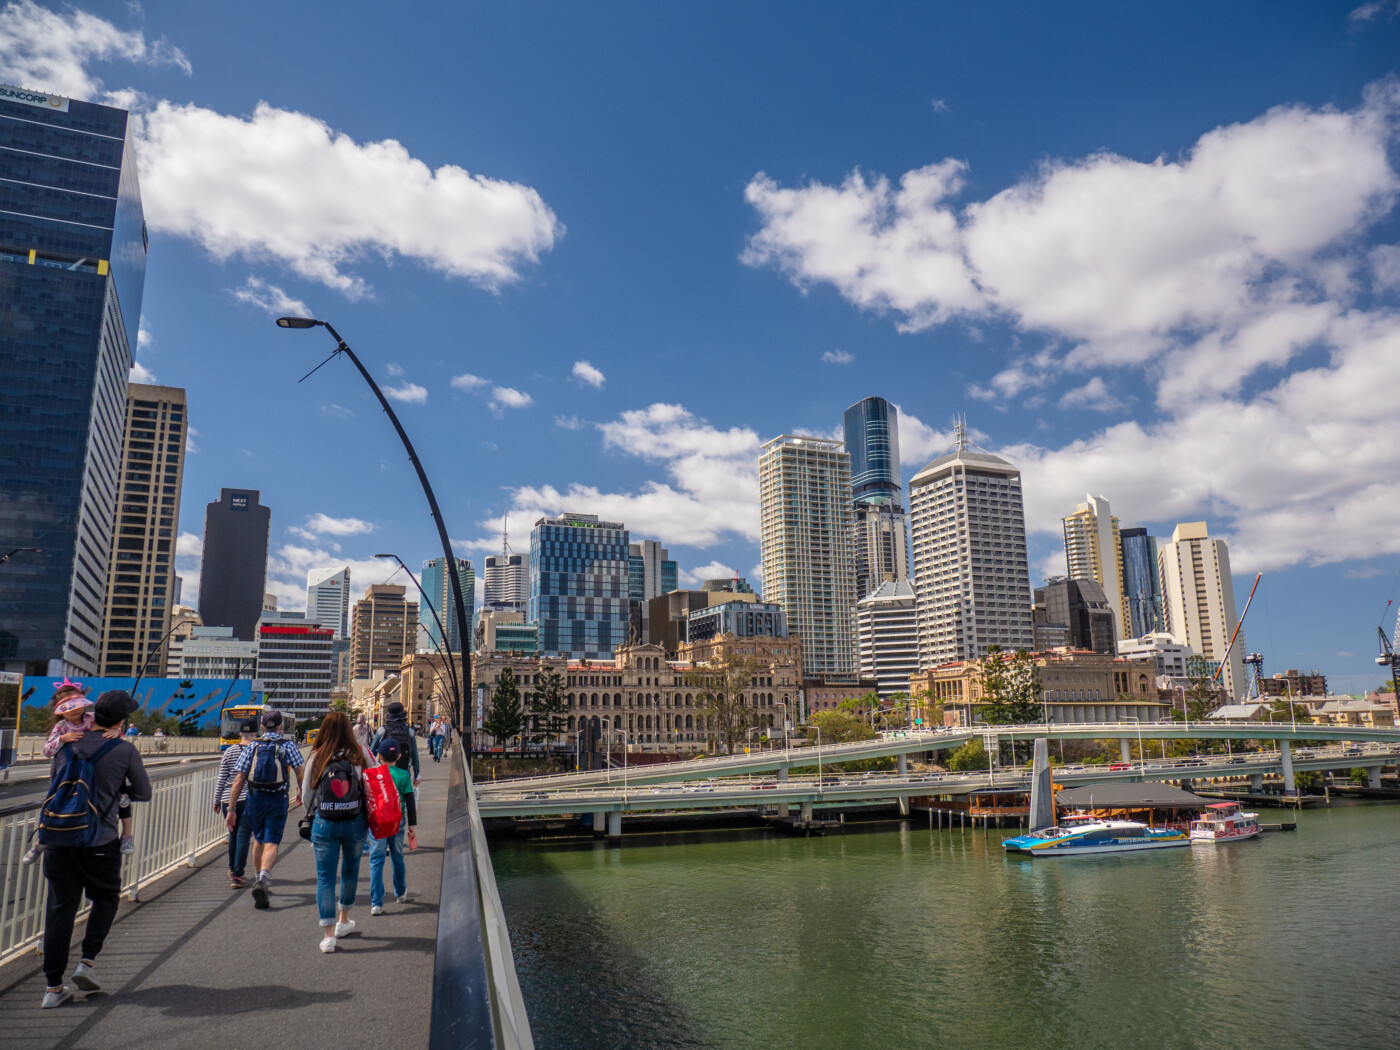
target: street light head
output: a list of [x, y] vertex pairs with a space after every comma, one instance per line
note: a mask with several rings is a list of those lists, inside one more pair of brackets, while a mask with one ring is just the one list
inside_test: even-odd
[[278, 327], [290, 329], [306, 329], [322, 325], [324, 323], [316, 319], [295, 317], [281, 317], [276, 319], [276, 323]]
[[380, 553], [373, 556], [376, 558], [396, 558], [396, 555], [389, 553]]

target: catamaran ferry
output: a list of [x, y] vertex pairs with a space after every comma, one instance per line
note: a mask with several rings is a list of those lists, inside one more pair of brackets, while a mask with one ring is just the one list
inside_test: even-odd
[[1193, 844], [1212, 844], [1238, 841], [1255, 837], [1260, 833], [1257, 813], [1244, 813], [1237, 802], [1223, 802], [1207, 806], [1199, 818], [1191, 822], [1189, 837]]
[[1003, 840], [1003, 847], [1009, 852], [1025, 853], [1035, 857], [1058, 857], [1140, 851], [1190, 845], [1190, 839], [1184, 831], [1173, 829], [1156, 829], [1138, 822], [1121, 820], [1084, 820], [1080, 818], [1059, 826], [1045, 829]]

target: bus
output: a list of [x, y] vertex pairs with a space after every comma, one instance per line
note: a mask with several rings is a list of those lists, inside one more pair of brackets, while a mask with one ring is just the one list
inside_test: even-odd
[[23, 677], [20, 673], [0, 672], [0, 769], [6, 769], [16, 761], [17, 755], [22, 693], [23, 689]]
[[[222, 712], [220, 724], [220, 751], [240, 741], [239, 725], [247, 719], [256, 719], [261, 727], [261, 719], [265, 711], [272, 709], [270, 704], [241, 704], [225, 707]], [[282, 711], [281, 735], [286, 739], [295, 740], [295, 720], [287, 711]]]

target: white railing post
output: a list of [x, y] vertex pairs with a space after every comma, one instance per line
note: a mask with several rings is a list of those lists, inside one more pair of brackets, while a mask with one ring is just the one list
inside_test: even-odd
[[189, 801], [186, 818], [188, 823], [185, 854], [186, 858], [184, 863], [186, 867], [193, 867], [195, 858], [199, 850], [199, 831], [201, 823], [201, 807], [204, 801], [201, 781], [205, 779], [197, 774], [189, 774]]

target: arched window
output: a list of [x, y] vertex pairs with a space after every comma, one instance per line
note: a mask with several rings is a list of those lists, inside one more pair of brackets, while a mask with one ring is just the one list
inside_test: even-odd
[[575, 702], [575, 695], [571, 693], [567, 695], [567, 702], [569, 706], [574, 706]]
[[566, 727], [566, 732], [572, 732], [574, 729], [574, 725], [575, 721], [573, 716], [569, 716], [567, 720]]
[[692, 715], [687, 715], [685, 718], [685, 729], [694, 729], [694, 721]]
[[591, 706], [595, 707], [599, 706], [599, 694], [593, 693], [591, 696]]

